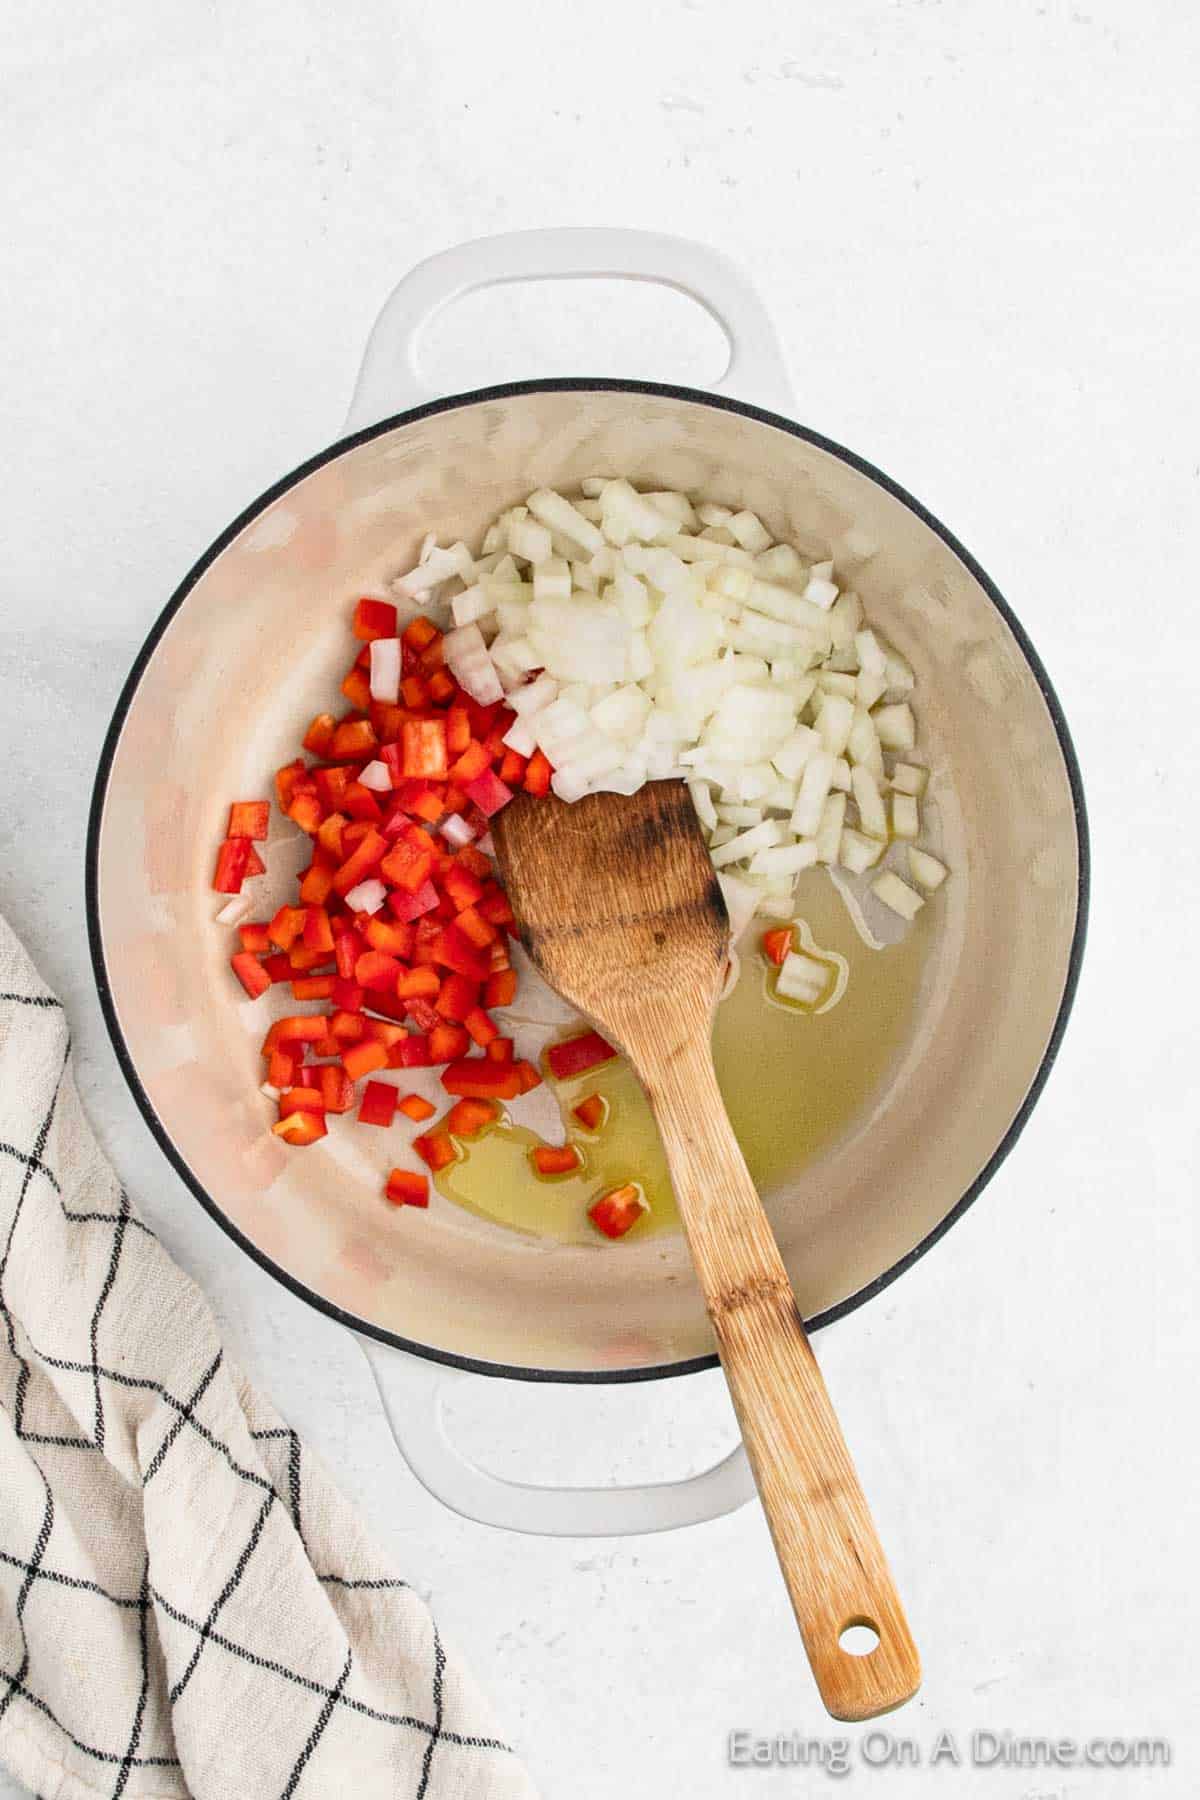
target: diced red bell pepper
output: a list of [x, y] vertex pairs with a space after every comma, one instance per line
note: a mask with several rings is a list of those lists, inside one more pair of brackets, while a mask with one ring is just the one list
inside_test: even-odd
[[270, 812], [270, 801], [232, 802], [227, 830], [227, 838], [245, 838], [257, 841], [265, 840], [268, 835]]
[[294, 974], [327, 973], [332, 954], [324, 950], [311, 950], [306, 947], [301, 936], [291, 947], [287, 954], [290, 966]]
[[343, 1052], [342, 1063], [348, 1077], [354, 1082], [383, 1067], [388, 1063], [388, 1047], [374, 1039], [366, 1039], [352, 1045]]
[[518, 979], [515, 971], [506, 969], [490, 974], [486, 979], [483, 991], [484, 1004], [490, 1009], [496, 1007], [504, 1007], [510, 1005], [516, 996]]
[[275, 776], [276, 795], [280, 809], [286, 813], [296, 784], [307, 775], [307, 768], [302, 758], [296, 758], [293, 762], [278, 769]]
[[276, 1088], [282, 1090], [293, 1086], [300, 1064], [300, 1056], [278, 1046], [270, 1052], [268, 1059], [267, 1081]]
[[407, 1205], [429, 1207], [429, 1190], [428, 1177], [410, 1171], [394, 1168], [389, 1174], [385, 1189], [386, 1198], [393, 1204], [399, 1206]]
[[457, 704], [450, 706], [446, 716], [446, 735], [448, 756], [456, 758], [462, 755], [471, 741], [471, 734], [469, 714], [464, 706]]
[[493, 924], [507, 925], [512, 923], [514, 917], [511, 906], [506, 895], [496, 882], [490, 881], [485, 886], [485, 890], [478, 904], [478, 911]]
[[326, 1000], [331, 999], [335, 977], [329, 974], [302, 976], [293, 980], [291, 985], [294, 999], [298, 1001]]
[[497, 1062], [511, 1064], [514, 1060], [514, 1040], [506, 1037], [496, 1036], [487, 1043], [485, 1050], [488, 1058]]
[[364, 998], [364, 991], [354, 980], [347, 980], [339, 976], [335, 978], [331, 996], [332, 1005], [338, 1011], [354, 1014], [360, 1012]]
[[272, 985], [271, 978], [257, 957], [246, 951], [242, 951], [231, 958], [231, 967], [250, 999], [256, 999]]
[[477, 904], [484, 893], [484, 884], [472, 870], [465, 865], [466, 849], [458, 853], [456, 860], [439, 877], [439, 884], [458, 912]]
[[443, 1122], [444, 1128], [455, 1136], [464, 1137], [475, 1136], [489, 1124], [493, 1123], [499, 1116], [499, 1106], [491, 1099], [465, 1098], [457, 1101], [449, 1110]]
[[447, 1133], [441, 1129], [431, 1133], [417, 1136], [413, 1139], [413, 1148], [435, 1173], [456, 1160], [457, 1152]]
[[265, 873], [266, 865], [251, 842], [247, 856], [246, 877], [248, 879]]
[[499, 1036], [499, 1029], [484, 1009], [476, 1005], [464, 1017], [462, 1021], [473, 1041], [479, 1046], [485, 1049]]
[[377, 744], [376, 734], [369, 720], [364, 718], [354, 718], [340, 722], [335, 729], [331, 747], [331, 755], [336, 760], [356, 760], [369, 758], [373, 753]]
[[365, 1034], [366, 1022], [361, 1013], [349, 1009], [335, 1011], [330, 1021], [330, 1032], [333, 1037], [344, 1043], [353, 1043], [361, 1040]]
[[356, 712], [367, 713], [371, 703], [370, 680], [366, 671], [356, 665], [348, 673], [341, 685], [341, 692]]
[[277, 983], [291, 980], [294, 972], [289, 956], [280, 952], [268, 956], [263, 959], [263, 966], [273, 983]]
[[343, 1114], [352, 1110], [354, 1103], [354, 1093], [353, 1086], [343, 1068], [332, 1062], [321, 1065], [315, 1072], [327, 1113]]
[[299, 1147], [310, 1145], [328, 1134], [323, 1112], [297, 1111], [281, 1118], [272, 1127], [272, 1132], [294, 1146]]
[[248, 837], [227, 838], [220, 846], [213, 881], [213, 890], [219, 893], [230, 894], [240, 893], [246, 873], [251, 844]]
[[397, 980], [402, 970], [402, 966], [397, 959], [382, 952], [367, 950], [358, 960], [355, 971], [355, 979], [358, 985], [369, 991], [390, 992], [395, 993]]
[[455, 920], [456, 929], [477, 949], [485, 949], [498, 938], [496, 929], [475, 907], [467, 907], [457, 914]]
[[319, 950], [331, 958], [334, 954], [335, 943], [329, 916], [323, 905], [315, 904], [306, 906], [303, 930], [303, 940], [305, 947], [311, 950]]
[[[400, 705], [386, 702], [372, 701], [369, 715], [380, 745], [385, 749], [393, 748], [398, 744], [403, 724], [408, 715], [408, 709]], [[394, 783], [396, 771], [392, 771]]]
[[415, 674], [404, 678], [401, 684], [401, 694], [405, 707], [415, 710], [419, 710], [430, 705], [430, 695], [428, 683], [423, 676]]
[[[429, 1029], [430, 1062], [434, 1065], [452, 1062], [459, 1058], [465, 1058], [470, 1046], [470, 1038], [464, 1028], [440, 1020]], [[414, 1005], [423, 1004], [417, 1001]]]
[[477, 1006], [479, 988], [476, 982], [457, 972], [451, 972], [442, 981], [435, 1004], [435, 1009], [441, 1017], [456, 1023], [464, 1023], [468, 1016]]
[[530, 758], [526, 768], [523, 783], [524, 791], [540, 798], [549, 792], [553, 768], [540, 748]]
[[597, 1092], [587, 1096], [572, 1108], [572, 1112], [588, 1131], [595, 1132], [602, 1125], [607, 1114], [607, 1103]]
[[599, 1231], [611, 1239], [616, 1239], [625, 1235], [650, 1208], [639, 1189], [634, 1184], [626, 1184], [610, 1191], [598, 1198], [588, 1209], [588, 1216]]
[[490, 972], [490, 966], [486, 958], [464, 937], [455, 924], [449, 923], [441, 930], [433, 948], [434, 958], [440, 966], [467, 977], [477, 984], [486, 979]]
[[270, 949], [270, 940], [267, 924], [260, 922], [242, 924], [237, 927], [242, 950], [256, 954], [267, 954]]
[[398, 1102], [398, 1110], [415, 1122], [423, 1122], [433, 1116], [436, 1110], [433, 1104], [416, 1092], [401, 1097]]
[[374, 825], [381, 822], [383, 814], [376, 794], [356, 780], [349, 783], [342, 797], [342, 805], [353, 820]]
[[[458, 692], [457, 684], [444, 668], [436, 668], [428, 676], [429, 697], [436, 706], [446, 706], [453, 701]], [[428, 654], [423, 663], [428, 661]]]
[[577, 1171], [581, 1167], [582, 1160], [575, 1146], [569, 1144], [561, 1147], [538, 1145], [531, 1152], [531, 1160], [537, 1173], [542, 1176], [557, 1176]]
[[329, 1027], [329, 1020], [321, 1014], [291, 1016], [278, 1020], [272, 1028], [276, 1035], [276, 1041], [283, 1043], [314, 1042], [325, 1036]]
[[308, 910], [304, 907], [297, 907], [284, 904], [280, 907], [268, 926], [268, 930], [271, 941], [282, 951], [289, 951], [303, 932]]
[[358, 1122], [386, 1128], [392, 1125], [397, 1105], [398, 1095], [396, 1088], [390, 1084], [371, 1080], [367, 1082], [358, 1114]]
[[336, 891], [343, 896], [374, 872], [388, 849], [387, 840], [373, 828], [368, 830], [360, 843], [335, 873], [333, 885]]
[[415, 895], [426, 885], [435, 868], [437, 851], [427, 840], [421, 848], [402, 838], [396, 842], [380, 864], [380, 872], [383, 879], [404, 892]]
[[302, 741], [304, 748], [314, 755], [323, 758], [327, 756], [332, 743], [336, 722], [332, 714], [324, 713], [316, 716], [312, 721]]
[[337, 863], [343, 861], [347, 853], [343, 849], [343, 832], [347, 822], [346, 816], [335, 810], [324, 819], [318, 829], [317, 840], [322, 851]]
[[407, 1068], [431, 1066], [431, 1059], [428, 1035], [423, 1032], [409, 1032], [404, 1041], [397, 1047], [399, 1054], [398, 1066]]
[[339, 809], [346, 790], [355, 779], [358, 772], [357, 766], [348, 762], [317, 767], [312, 771], [312, 781], [327, 811]]
[[352, 625], [354, 636], [361, 641], [368, 642], [385, 637], [395, 637], [397, 630], [397, 607], [392, 603], [364, 597], [357, 602]]
[[514, 1099], [521, 1090], [515, 1065], [497, 1063], [486, 1058], [467, 1058], [451, 1062], [442, 1073], [441, 1079], [446, 1091], [460, 1097], [498, 1099]]
[[455, 858], [456, 869], [474, 876], [480, 883], [489, 877], [491, 866], [489, 858], [473, 844], [461, 846]]
[[[431, 1001], [421, 996], [417, 996], [403, 1001], [406, 1019], [418, 1033], [429, 1034], [440, 1028], [444, 1023], [436, 1012]], [[444, 1061], [450, 1059], [448, 1054], [439, 1059]], [[430, 1060], [439, 1060], [432, 1057], [430, 1051]]]
[[428, 780], [415, 779], [406, 781], [400, 797], [400, 802], [406, 812], [431, 824], [436, 824], [446, 811], [444, 787]]
[[311, 907], [323, 908], [332, 890], [333, 878], [338, 860], [325, 852], [318, 850], [314, 855], [313, 861], [301, 877], [299, 892], [300, 899]]
[[323, 809], [319, 796], [314, 792], [299, 792], [294, 795], [287, 809], [287, 816], [305, 832], [311, 836], [316, 834], [323, 817]]
[[477, 741], [471, 741], [449, 770], [449, 779], [465, 788], [472, 781], [485, 773], [491, 767], [485, 746]]
[[440, 638], [440, 631], [426, 616], [419, 615], [410, 621], [401, 635], [401, 640], [404, 647], [418, 655]]
[[559, 1080], [567, 1080], [614, 1058], [618, 1052], [597, 1033], [592, 1031], [550, 1046], [546, 1053], [546, 1059], [551, 1073]]
[[770, 962], [778, 966], [784, 963], [793, 946], [793, 933], [791, 925], [767, 930], [762, 936], [761, 947]]
[[287, 1117], [298, 1111], [324, 1112], [323, 1096], [318, 1089], [304, 1086], [291, 1088], [281, 1094], [279, 1105], [280, 1117]]
[[328, 1036], [314, 1042], [309, 1046], [313, 1058], [318, 1061], [328, 1058], [339, 1058], [343, 1047], [342, 1043], [338, 1039]]
[[536, 1067], [530, 1062], [526, 1060], [519, 1060], [513, 1064], [513, 1068], [520, 1084], [519, 1089], [520, 1093], [528, 1092], [542, 1084], [542, 1076]]
[[396, 985], [397, 997], [404, 1000], [423, 998], [431, 1001], [435, 999], [441, 987], [441, 979], [434, 968], [430, 966], [422, 966], [403, 971], [399, 976]]
[[500, 781], [513, 789], [523, 783], [528, 761], [526, 757], [511, 749], [506, 749], [499, 766], [498, 773]]
[[486, 817], [490, 818], [510, 802], [514, 791], [490, 769], [466, 784], [466, 791], [470, 799]]
[[339, 976], [346, 980], [352, 980], [358, 957], [368, 948], [365, 941], [355, 928], [343, 919], [335, 928], [335, 959]]
[[406, 1028], [402, 1022], [368, 1016], [365, 1021], [365, 1034], [367, 1038], [382, 1043], [389, 1051], [406, 1039]]
[[363, 935], [371, 948], [405, 961], [411, 953], [415, 938], [415, 930], [412, 924], [403, 924], [388, 918], [381, 913], [370, 918], [363, 929]]

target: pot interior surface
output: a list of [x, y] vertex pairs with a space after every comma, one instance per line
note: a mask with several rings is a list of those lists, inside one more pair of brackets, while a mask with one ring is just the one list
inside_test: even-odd
[[[380, 1134], [343, 1128], [314, 1151], [289, 1151], [267, 1132], [272, 1110], [258, 1093], [263, 1010], [243, 999], [228, 970], [231, 932], [215, 924], [212, 866], [231, 800], [263, 795], [314, 714], [328, 708], [347, 662], [348, 607], [414, 561], [423, 533], [476, 542], [490, 517], [542, 484], [571, 490], [588, 474], [619, 474], [650, 488], [674, 487], [759, 513], [775, 536], [836, 560], [838, 575], [916, 669], [920, 759], [929, 765], [951, 877], [938, 895], [935, 939], [912, 1029], [869, 1113], [767, 1204], [805, 1317], [827, 1314], [890, 1273], [940, 1227], [984, 1171], [1020, 1113], [1055, 1031], [1070, 978], [1080, 900], [1080, 848], [1071, 775], [1046, 696], [1009, 624], [977, 576], [931, 524], [863, 468], [782, 425], [700, 397], [584, 384], [484, 394], [379, 431], [276, 490], [186, 584], [128, 696], [98, 816], [93, 917], [112, 1016], [145, 1107], [192, 1184], [262, 1259], [322, 1303], [373, 1329], [447, 1356], [566, 1376], [666, 1369], [712, 1353], [712, 1337], [680, 1237], [658, 1237], [612, 1249], [525, 1238], [437, 1199], [427, 1214], [388, 1208], [379, 1192]], [[302, 860], [297, 845], [279, 843], [255, 897], [279, 898]]]

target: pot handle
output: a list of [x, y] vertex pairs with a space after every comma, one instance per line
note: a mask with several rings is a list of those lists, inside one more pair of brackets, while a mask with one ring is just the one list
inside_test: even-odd
[[487, 287], [519, 281], [602, 277], [654, 282], [686, 294], [707, 311], [723, 329], [730, 345], [729, 363], [714, 389], [775, 410], [787, 409], [792, 394], [784, 359], [773, 323], [759, 296], [728, 257], [707, 245], [674, 235], [623, 228], [564, 227], [508, 233], [472, 240], [432, 256], [415, 266], [398, 284], [379, 313], [367, 344], [345, 428], [348, 434], [378, 423], [381, 419], [443, 396], [422, 373], [419, 356], [421, 334], [433, 317], [454, 300]]
[[456, 1513], [475, 1522], [530, 1535], [588, 1537], [648, 1534], [711, 1520], [735, 1510], [755, 1495], [753, 1478], [741, 1443], [716, 1466], [679, 1481], [636, 1486], [557, 1488], [518, 1483], [495, 1476], [473, 1463], [447, 1434], [443, 1400], [456, 1383], [470, 1378], [467, 1371], [431, 1363], [360, 1335], [358, 1339], [375, 1380], [395, 1442], [415, 1475], [432, 1495]]

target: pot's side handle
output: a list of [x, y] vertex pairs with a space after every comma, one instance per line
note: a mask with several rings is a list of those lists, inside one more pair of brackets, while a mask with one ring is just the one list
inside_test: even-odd
[[774, 326], [759, 297], [730, 259], [710, 246], [672, 235], [624, 228], [569, 227], [522, 231], [473, 240], [434, 255], [414, 267], [400, 282], [382, 308], [368, 340], [345, 429], [349, 433], [441, 396], [420, 370], [420, 335], [436, 314], [457, 298], [489, 286], [520, 281], [602, 277], [654, 282], [687, 294], [708, 312], [724, 330], [730, 346], [729, 364], [714, 389], [775, 410], [787, 410], [792, 400], [786, 366]]
[[415, 1475], [433, 1496], [463, 1517], [490, 1526], [533, 1535], [560, 1537], [624, 1536], [657, 1532], [711, 1520], [737, 1509], [755, 1494], [753, 1479], [741, 1444], [716, 1466], [680, 1481], [628, 1487], [556, 1488], [509, 1482], [472, 1463], [447, 1433], [443, 1404], [446, 1393], [457, 1381], [471, 1378], [466, 1372], [430, 1363], [360, 1335], [359, 1340], [375, 1380], [396, 1444]]

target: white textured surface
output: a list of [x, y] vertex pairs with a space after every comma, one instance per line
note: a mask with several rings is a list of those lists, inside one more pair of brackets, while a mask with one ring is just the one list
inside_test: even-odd
[[[0, 158], [7, 173], [0, 371], [3, 469], [0, 901], [70, 1007], [91, 1116], [143, 1208], [213, 1297], [244, 1360], [331, 1463], [472, 1658], [552, 1799], [834, 1791], [826, 1775], [726, 1769], [723, 1734], [739, 1725], [826, 1735], [755, 1511], [673, 1537], [591, 1544], [500, 1537], [450, 1517], [422, 1494], [392, 1450], [357, 1346], [242, 1259], [168, 1171], [127, 1096], [100, 1022], [85, 949], [81, 865], [87, 793], [103, 730], [131, 656], [180, 574], [245, 501], [332, 435], [345, 411], [362, 339], [388, 287], [411, 261], [464, 236], [547, 223], [627, 223], [709, 237], [745, 261], [779, 322], [804, 420], [871, 457], [928, 502], [968, 544], [1017, 607], [1059, 686], [1089, 783], [1098, 877], [1086, 980], [1055, 1076], [1026, 1134], [983, 1200], [930, 1257], [821, 1346], [925, 1655], [924, 1693], [891, 1727], [928, 1745], [938, 1726], [1074, 1735], [1163, 1732], [1176, 1746], [1168, 1773], [937, 1772], [954, 1795], [1193, 1795], [1200, 1777], [1189, 1622], [1195, 1611], [1197, 1141], [1194, 1114], [1196, 838], [1180, 832], [1194, 810], [1200, 444], [1194, 336], [1200, 284], [1195, 183], [1200, 27], [1175, 1], [946, 6], [854, 0], [839, 8], [709, 0], [666, 6], [393, 9], [382, 4], [88, 8], [17, 0], [0, 21]], [[698, 1462], [727, 1440], [728, 1416], [714, 1378], [599, 1394], [483, 1388], [462, 1402], [462, 1428], [492, 1466], [526, 1475], [660, 1474]], [[589, 320], [556, 289], [446, 322], [435, 366], [460, 382], [575, 370], [713, 378], [712, 335], [649, 292]], [[879, 1792], [924, 1794], [929, 1776], [893, 1773]]]

